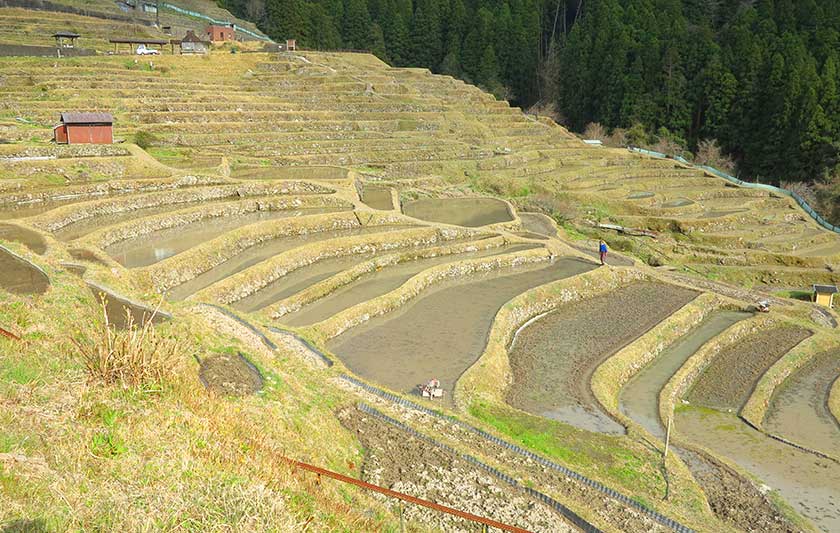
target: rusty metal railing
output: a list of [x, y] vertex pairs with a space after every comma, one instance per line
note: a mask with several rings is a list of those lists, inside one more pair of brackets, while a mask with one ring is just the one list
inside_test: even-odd
[[319, 479], [323, 476], [382, 494], [409, 503], [429, 508], [433, 510], [486, 526], [514, 533], [529, 533], [528, 530], [452, 508], [403, 493], [382, 487], [326, 469], [284, 457], [283, 459], [294, 468], [298, 468], [312, 472], [318, 475]]

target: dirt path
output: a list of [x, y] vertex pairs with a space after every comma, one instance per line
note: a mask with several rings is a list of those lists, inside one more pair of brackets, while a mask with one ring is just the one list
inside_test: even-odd
[[[521, 491], [484, 472], [457, 456], [423, 441], [355, 408], [339, 411], [338, 416], [344, 426], [354, 432], [366, 450], [365, 462], [362, 469], [363, 478], [368, 482], [481, 516], [490, 518], [535, 532], [558, 533], [577, 531], [560, 516], [543, 504], [531, 500]], [[448, 532], [474, 532], [480, 528], [476, 524], [422, 507], [409, 505], [404, 508], [407, 520], [432, 526]]]
[[512, 405], [534, 414], [558, 420], [586, 430], [622, 435], [624, 428], [601, 410], [589, 387], [592, 373], [605, 359], [640, 336], [681, 307], [695, 298], [698, 293], [680, 287], [651, 282], [641, 282], [586, 300], [564, 306], [536, 321], [520, 332], [510, 351], [513, 380], [509, 396]]
[[724, 411], [737, 412], [747, 400], [755, 385], [761, 377], [777, 360], [803, 340], [811, 335], [810, 331], [796, 327], [779, 327], [768, 331], [760, 331], [744, 338], [720, 351], [696, 381], [687, 397], [690, 403]]

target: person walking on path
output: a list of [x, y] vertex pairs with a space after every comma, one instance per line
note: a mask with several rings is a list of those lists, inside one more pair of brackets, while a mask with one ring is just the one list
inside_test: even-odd
[[599, 250], [601, 266], [606, 264], [606, 259], [608, 251], [607, 245], [604, 240], [600, 240], [599, 245]]

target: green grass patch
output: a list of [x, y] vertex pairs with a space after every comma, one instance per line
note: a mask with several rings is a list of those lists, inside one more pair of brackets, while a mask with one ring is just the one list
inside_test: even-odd
[[803, 301], [811, 301], [812, 297], [812, 293], [810, 291], [798, 290], [793, 289], [791, 290], [782, 290], [776, 291], [772, 294], [778, 297], [791, 299]]
[[7, 359], [0, 362], [0, 376], [2, 376], [2, 381], [11, 382], [24, 385], [34, 382], [40, 377], [41, 373], [40, 369], [26, 361], [20, 360], [11, 360]]

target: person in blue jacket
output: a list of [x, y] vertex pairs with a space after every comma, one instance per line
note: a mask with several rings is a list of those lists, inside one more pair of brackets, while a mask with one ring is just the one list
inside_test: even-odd
[[599, 245], [599, 250], [601, 266], [606, 264], [606, 258], [608, 251], [607, 245], [604, 240], [600, 240]]

